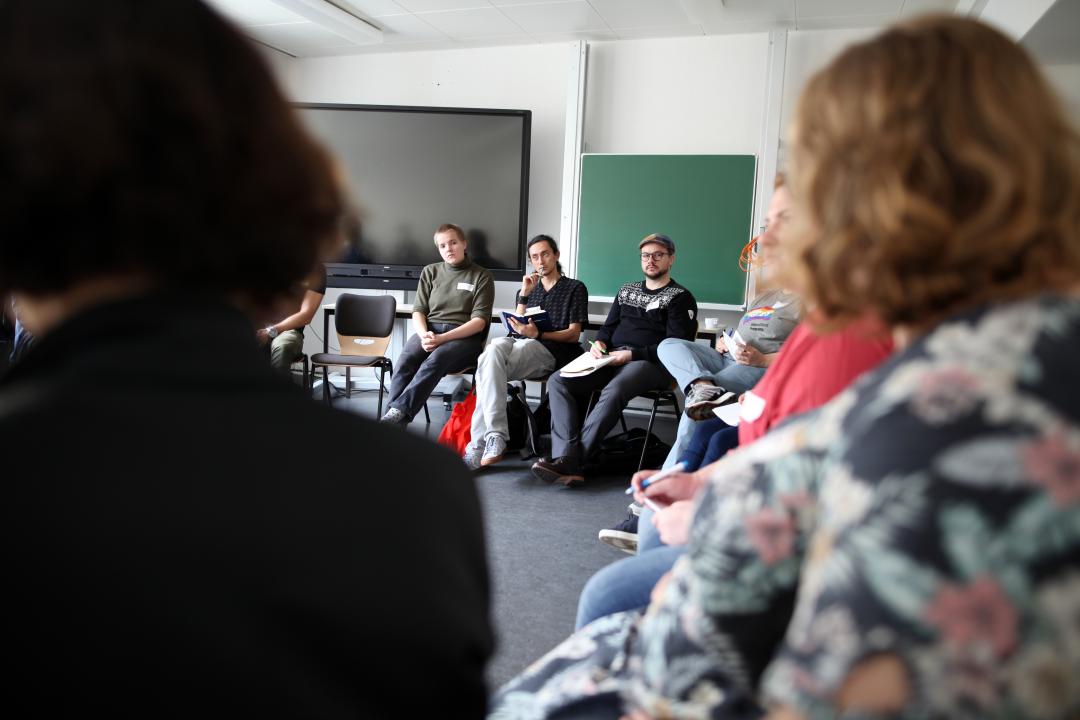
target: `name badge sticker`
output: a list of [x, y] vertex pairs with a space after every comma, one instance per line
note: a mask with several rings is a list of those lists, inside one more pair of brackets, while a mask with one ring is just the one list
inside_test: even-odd
[[740, 420], [748, 422], [752, 422], [758, 419], [764, 411], [766, 404], [765, 399], [755, 394], [751, 391], [747, 391], [744, 395], [741, 405]]
[[660, 308], [660, 301], [661, 300], [657, 299], [648, 304], [646, 308], [646, 311], [656, 310]]
[[475, 292], [475, 284], [471, 284], [466, 282], [459, 282], [457, 285], [457, 289], [466, 291], [471, 292]]

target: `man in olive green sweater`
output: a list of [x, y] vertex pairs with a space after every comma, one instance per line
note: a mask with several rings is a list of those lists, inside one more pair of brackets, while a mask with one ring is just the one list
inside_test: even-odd
[[390, 388], [388, 409], [380, 420], [390, 423], [407, 423], [420, 411], [432, 391], [446, 373], [474, 367], [483, 348], [490, 320], [494, 297], [493, 278], [489, 271], [471, 262], [466, 254], [467, 243], [463, 229], [454, 224], [443, 224], [435, 233], [434, 240], [444, 261], [426, 266], [422, 271], [413, 308], [412, 321], [417, 333], [410, 337], [396, 362], [395, 372]]

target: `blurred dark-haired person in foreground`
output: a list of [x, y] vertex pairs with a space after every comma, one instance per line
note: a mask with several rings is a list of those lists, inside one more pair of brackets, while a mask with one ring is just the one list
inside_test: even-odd
[[[253, 332], [297, 305], [303, 279], [334, 253], [343, 201], [324, 152], [302, 131], [255, 49], [217, 15], [195, 0], [4, 0], [0, 8], [0, 289], [12, 293], [36, 345], [0, 384], [0, 455], [33, 461], [8, 488], [2, 507], [5, 584], [4, 646], [12, 661], [0, 685], [5, 709], [36, 716], [189, 717], [209, 715], [342, 718], [476, 716], [486, 707], [483, 668], [492, 648], [487, 575], [479, 507], [469, 476], [456, 458], [432, 444], [312, 402], [270, 370]], [[392, 476], [405, 476], [416, 490], [405, 514], [401, 508]], [[393, 551], [371, 552], [372, 537], [386, 541]], [[419, 521], [425, 534], [401, 531]]]
[[722, 459], [696, 504], [687, 553], [656, 588], [648, 611], [607, 616], [585, 627], [499, 692], [491, 717], [690, 718], [1076, 718], [1080, 713], [1080, 341], [1080, 141], [1028, 54], [1002, 34], [970, 19], [941, 17], [912, 20], [847, 49], [808, 83], [790, 131], [794, 207], [792, 281], [811, 309], [807, 320], [824, 329], [840, 327], [870, 312], [894, 332], [899, 352], [820, 409], [794, 419]]

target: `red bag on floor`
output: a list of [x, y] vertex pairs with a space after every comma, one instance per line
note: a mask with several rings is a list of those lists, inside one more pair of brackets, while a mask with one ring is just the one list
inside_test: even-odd
[[438, 437], [438, 442], [451, 449], [459, 455], [463, 455], [471, 437], [471, 421], [476, 403], [475, 385], [464, 400], [454, 407], [448, 420], [442, 429]]

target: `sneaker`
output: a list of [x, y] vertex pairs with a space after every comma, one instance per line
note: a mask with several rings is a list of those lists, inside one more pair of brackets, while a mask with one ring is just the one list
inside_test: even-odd
[[628, 512], [636, 517], [641, 515], [642, 510], [642, 506], [635, 502], [631, 502], [627, 507]]
[[474, 441], [467, 445], [463, 456], [463, 460], [466, 466], [470, 470], [476, 470], [480, 468], [481, 464], [481, 459], [485, 448], [485, 444]]
[[551, 459], [544, 458], [533, 464], [531, 468], [533, 473], [538, 479], [552, 483], [557, 482], [567, 486], [584, 483], [584, 478], [577, 463], [566, 457]]
[[402, 411], [396, 408], [389, 408], [380, 419], [378, 422], [390, 424], [404, 424], [408, 419]]
[[685, 411], [690, 418], [696, 421], [706, 420], [714, 416], [712, 412], [713, 408], [729, 403], [735, 398], [734, 393], [728, 392], [724, 388], [706, 383], [697, 383], [692, 385], [686, 396]]
[[638, 517], [632, 513], [613, 528], [599, 530], [599, 540], [629, 554], [636, 554], [638, 542], [637, 537]]
[[485, 447], [479, 464], [484, 467], [495, 464], [501, 461], [507, 448], [507, 441], [499, 435], [495, 433], [487, 434]]

